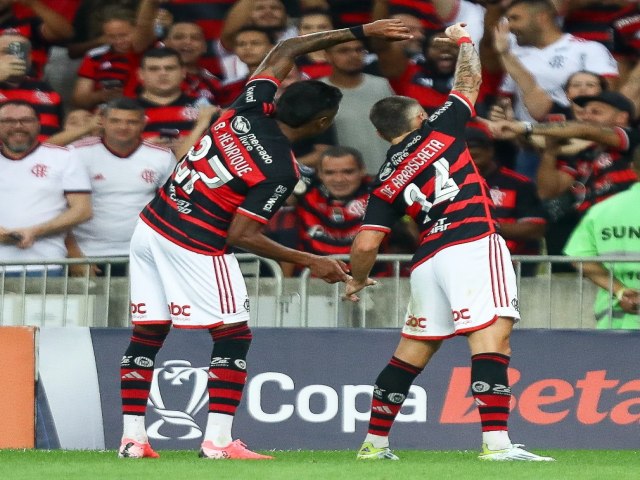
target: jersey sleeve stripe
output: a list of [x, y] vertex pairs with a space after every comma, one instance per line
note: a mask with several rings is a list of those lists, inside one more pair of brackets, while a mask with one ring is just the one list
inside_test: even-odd
[[268, 219], [249, 211], [239, 207], [237, 210], [237, 213], [241, 214], [247, 217], [257, 221], [264, 224], [268, 223]]
[[456, 98], [466, 105], [469, 109], [472, 117], [475, 117], [476, 115], [475, 109], [471, 101], [463, 94], [459, 92], [451, 90], [450, 97], [452, 97]]
[[252, 77], [247, 83], [247, 85], [255, 81], [264, 80], [269, 81], [275, 84], [276, 87], [280, 87], [281, 82], [280, 81], [280, 80], [274, 77], [266, 75], [257, 75], [259, 76]]
[[369, 230], [378, 231], [384, 233], [389, 233], [391, 232], [391, 228], [384, 226], [367, 224], [363, 224], [360, 228], [359, 231]]

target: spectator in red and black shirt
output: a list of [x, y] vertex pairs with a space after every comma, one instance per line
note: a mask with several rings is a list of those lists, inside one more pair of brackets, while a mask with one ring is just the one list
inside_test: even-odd
[[[8, 100], [22, 100], [31, 104], [38, 115], [41, 127], [38, 136], [38, 141], [43, 141], [58, 131], [61, 127], [63, 115], [62, 102], [60, 95], [44, 80], [38, 80], [27, 76], [26, 73], [29, 69], [30, 62], [29, 58], [30, 46], [28, 39], [20, 35], [10, 34], [0, 35], [0, 102]], [[21, 46], [16, 50], [16, 43]], [[16, 53], [11, 52], [12, 47]]]
[[[7, 32], [17, 33], [29, 39], [32, 47], [31, 57], [32, 63], [32, 70], [29, 74], [38, 79], [42, 78], [44, 73], [44, 67], [48, 59], [48, 52], [50, 45], [63, 42], [73, 37], [73, 27], [66, 17], [39, 0], [5, 1], [0, 2], [0, 34]], [[21, 4], [31, 10], [21, 12], [27, 15], [15, 16], [14, 7]]]
[[98, 105], [123, 95], [124, 88], [131, 81], [131, 77], [135, 75], [141, 53], [154, 42], [154, 21], [158, 8], [158, 2], [154, 0], [141, 0], [136, 18], [131, 11], [117, 8], [106, 11], [102, 29], [107, 43], [88, 52], [85, 56], [78, 70], [78, 79], [74, 88], [73, 101], [77, 107], [92, 109]]
[[189, 134], [198, 115], [198, 105], [208, 105], [207, 99], [202, 98], [190, 97], [183, 92], [181, 87], [186, 75], [186, 71], [178, 52], [169, 48], [155, 48], [147, 51], [142, 58], [139, 73], [142, 86], [142, 90], [138, 98], [139, 103], [144, 107], [147, 121], [143, 134], [143, 138], [169, 148], [177, 148], [180, 138]]
[[361, 226], [369, 194], [369, 183], [363, 158], [358, 150], [348, 147], [330, 147], [321, 154], [317, 170], [317, 178], [308, 179], [309, 184], [303, 182], [306, 188], [303, 194], [296, 189], [297, 204], [296, 209], [300, 246], [302, 250], [320, 255], [349, 254], [352, 241]]
[[[545, 213], [533, 182], [527, 178], [506, 167], [501, 166], [496, 162], [493, 140], [488, 132], [481, 126], [468, 126], [465, 132], [465, 137], [468, 149], [479, 172], [485, 178], [494, 207], [494, 217], [497, 222], [500, 233], [507, 243], [510, 252], [514, 255], [540, 255], [540, 240], [544, 237], [546, 222]], [[536, 265], [532, 263], [523, 263], [521, 267], [522, 276], [535, 276]]]

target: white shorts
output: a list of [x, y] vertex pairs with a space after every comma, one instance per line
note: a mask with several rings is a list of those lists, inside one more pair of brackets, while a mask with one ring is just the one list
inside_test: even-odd
[[166, 239], [139, 219], [131, 240], [130, 268], [131, 288], [131, 305], [132, 323], [137, 324], [162, 324], [171, 323], [178, 328], [208, 328], [224, 324], [230, 324], [249, 320], [249, 301], [245, 284], [237, 260], [233, 254], [214, 256], [205, 255], [187, 250]]
[[517, 322], [520, 317], [518, 307], [516, 279], [509, 252], [501, 235], [493, 234], [478, 240], [449, 247], [439, 252], [413, 270], [410, 277], [411, 296], [402, 332], [404, 337], [426, 340], [438, 340], [484, 328], [495, 322], [498, 317], [509, 317]]

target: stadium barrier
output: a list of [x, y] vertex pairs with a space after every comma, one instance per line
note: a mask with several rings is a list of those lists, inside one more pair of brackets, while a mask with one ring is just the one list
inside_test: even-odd
[[[294, 450], [299, 449], [357, 449], [365, 435], [374, 380], [393, 353], [399, 337], [398, 330], [381, 329], [285, 328], [256, 328], [248, 362], [248, 383], [234, 423], [234, 435], [256, 449]], [[512, 439], [534, 449], [638, 449], [640, 382], [636, 366], [640, 363], [639, 332], [525, 329], [517, 329], [512, 338], [513, 355], [508, 373], [512, 387], [512, 414], [509, 422]], [[88, 328], [42, 327], [40, 338], [40, 377], [45, 391], [38, 412], [45, 412], [38, 422], [40, 445], [46, 448], [83, 449], [115, 449], [119, 443], [122, 425], [119, 392], [119, 360], [130, 339], [129, 328]], [[392, 445], [399, 449], [436, 449], [478, 450], [480, 446], [480, 421], [470, 389], [470, 363], [467, 343], [461, 338], [447, 341], [413, 385], [392, 432]], [[151, 443], [157, 449], [199, 449], [207, 419], [207, 374], [212, 343], [207, 331], [175, 330], [170, 334], [156, 359], [153, 385], [147, 407], [146, 424]]]
[[[277, 262], [247, 254], [238, 254], [238, 259], [246, 279], [252, 313], [251, 325], [257, 327], [323, 327], [390, 328], [399, 327], [404, 316], [409, 294], [409, 285], [406, 271], [411, 257], [407, 255], [380, 255], [377, 265], [384, 273], [377, 286], [365, 289], [358, 304], [341, 301], [341, 284], [330, 285], [310, 276], [308, 269], [298, 278], [285, 278]], [[111, 267], [128, 263], [126, 259], [99, 258], [24, 262], [0, 262], [0, 325], [123, 327], [129, 325], [128, 278], [111, 275]], [[518, 328], [595, 328], [592, 304], [598, 289], [587, 279], [582, 278], [582, 262], [594, 261], [587, 257], [541, 256], [514, 256], [519, 288], [519, 307], [523, 316]], [[70, 267], [89, 263], [107, 264], [103, 277], [90, 276], [87, 268], [82, 276], [71, 276]], [[62, 276], [45, 275], [32, 278], [26, 268], [31, 265], [62, 266]], [[578, 263], [577, 273], [552, 274], [554, 265]], [[597, 257], [601, 262], [640, 262], [640, 255], [624, 257]], [[538, 274], [533, 277], [521, 276], [522, 264], [533, 263], [538, 265]], [[7, 267], [21, 268], [20, 276], [11, 278], [5, 274]]]

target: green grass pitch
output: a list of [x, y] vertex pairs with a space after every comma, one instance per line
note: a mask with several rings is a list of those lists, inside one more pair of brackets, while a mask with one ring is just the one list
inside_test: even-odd
[[199, 459], [193, 451], [160, 451], [161, 459], [126, 460], [117, 458], [115, 451], [86, 451], [0, 450], [0, 479], [7, 480], [148, 480], [228, 480], [296, 480], [319, 479], [361, 480], [435, 479], [472, 480], [502, 478], [508, 480], [531, 479], [539, 480], [569, 479], [592, 480], [617, 479], [640, 479], [640, 451], [613, 451], [559, 450], [535, 451], [538, 453], [555, 457], [557, 462], [482, 462], [476, 459], [477, 452], [463, 451], [396, 451], [401, 461], [356, 461], [354, 451], [273, 451], [274, 461], [216, 461]]

